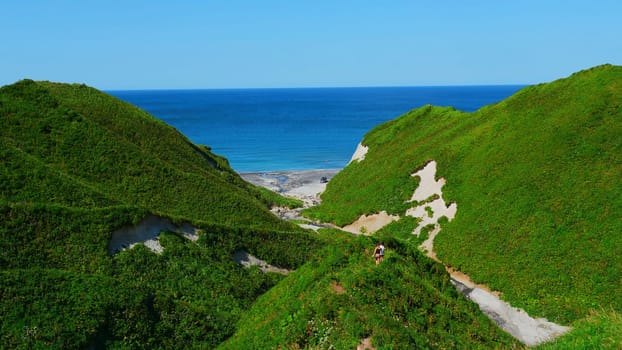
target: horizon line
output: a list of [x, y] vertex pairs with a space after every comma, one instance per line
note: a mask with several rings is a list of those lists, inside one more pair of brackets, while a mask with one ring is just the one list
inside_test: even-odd
[[513, 87], [524, 87], [536, 84], [534, 83], [505, 83], [501, 84], [450, 84], [428, 85], [380, 85], [358, 86], [316, 86], [280, 87], [217, 87], [195, 88], [124, 88], [102, 89], [101, 90], [106, 92], [121, 91], [194, 91], [217, 90], [301, 90], [324, 89], [355, 89], [378, 88], [437, 88], [460, 87], [498, 87], [502, 86]]

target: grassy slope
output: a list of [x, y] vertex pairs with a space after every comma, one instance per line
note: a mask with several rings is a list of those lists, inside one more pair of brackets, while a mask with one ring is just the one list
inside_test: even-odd
[[547, 343], [535, 348], [539, 350], [555, 350], [578, 349], [618, 349], [622, 348], [622, 337], [619, 336], [622, 334], [622, 315], [618, 312], [611, 310], [599, 310], [597, 311], [592, 311], [586, 318], [574, 323], [573, 328], [568, 334], [549, 343]]
[[442, 266], [428, 259], [409, 245], [394, 240], [386, 242], [391, 248], [382, 264], [377, 267], [368, 251], [376, 244], [371, 238], [332, 233], [338, 236], [309, 262], [290, 275], [258, 300], [240, 322], [236, 334], [221, 345], [218, 349], [353, 349], [365, 338], [371, 337], [374, 345], [379, 349], [417, 349], [430, 348], [453, 349], [471, 349], [516, 348], [518, 344], [483, 315], [476, 306], [458, 294]]
[[[515, 344], [470, 304], [457, 295], [442, 268], [396, 241], [385, 265], [376, 270], [364, 247], [374, 245], [368, 238], [353, 240], [347, 234], [340, 240], [326, 239], [323, 252], [311, 259], [320, 242], [317, 237], [276, 219], [265, 210], [266, 203], [281, 199], [244, 183], [228, 168], [226, 161], [191, 143], [174, 130], [132, 106], [85, 86], [25, 81], [0, 89], [1, 142], [2, 146], [0, 245], [1, 340], [9, 348], [84, 348], [89, 345], [108, 348], [213, 348], [234, 334], [224, 347], [241, 348], [254, 336], [271, 342], [253, 343], [252, 348], [272, 348], [275, 344], [356, 345], [362, 336], [373, 336], [373, 343], [401, 348], [413, 346], [484, 347]], [[111, 232], [122, 225], [135, 223], [152, 212], [192, 222], [203, 231], [197, 244], [166, 232], [159, 237], [165, 251], [159, 256], [141, 246], [108, 257], [106, 247]], [[276, 265], [300, 269], [277, 286], [264, 301], [278, 300], [279, 314], [274, 314], [261, 302], [245, 315], [257, 297], [279, 283], [282, 276], [239, 267], [230, 256], [242, 248]], [[333, 281], [338, 281], [347, 291], [337, 296], [325, 287]], [[291, 281], [297, 279], [297, 289], [309, 295], [305, 299], [291, 293]], [[257, 320], [271, 319], [268, 326], [254, 329], [246, 325]], [[311, 313], [300, 313], [300, 304]]]
[[[622, 312], [622, 291], [617, 287], [622, 277], [622, 260], [619, 255], [622, 244], [620, 214], [622, 210], [622, 124], [622, 67], [605, 66], [579, 73], [566, 79], [526, 89], [482, 114], [496, 120], [482, 133], [481, 146], [472, 148], [460, 163], [448, 166], [452, 172], [469, 173], [469, 181], [458, 181], [455, 186], [448, 186], [447, 197], [464, 204], [463, 219], [450, 223], [436, 242], [441, 258], [463, 268], [480, 280], [489, 281], [492, 287], [504, 291], [507, 299], [531, 312], [566, 322], [585, 315], [596, 306], [610, 306]], [[467, 167], [479, 160], [484, 161], [475, 167]], [[475, 261], [486, 261], [490, 263], [480, 264]]]
[[365, 161], [352, 163], [335, 175], [322, 196], [322, 205], [305, 211], [309, 216], [325, 221], [333, 222], [341, 226], [353, 222], [361, 215], [378, 212], [385, 210], [391, 214], [401, 215], [413, 204], [405, 202], [411, 198], [419, 180], [409, 175], [428, 160], [433, 159], [435, 150], [461, 132], [460, 127], [454, 122], [465, 114], [448, 107], [438, 107], [426, 106], [410, 112], [404, 117], [383, 124], [375, 128], [365, 137], [364, 144], [370, 146]]
[[310, 211], [308, 215], [341, 224], [351, 222], [361, 214], [386, 210], [394, 214], [404, 215], [404, 202], [411, 195], [417, 181], [408, 176], [432, 158], [438, 162], [438, 177], [445, 177], [444, 199], [458, 204], [457, 218], [444, 225], [434, 244], [441, 259], [471, 275], [476, 281], [490, 284], [492, 288], [504, 291], [505, 299], [535, 315], [566, 323], [588, 315], [591, 308], [611, 307], [619, 313], [622, 309], [622, 291], [619, 287], [622, 272], [622, 260], [618, 254], [622, 246], [620, 213], [622, 209], [622, 137], [622, 67], [605, 65], [577, 73], [565, 79], [526, 88], [506, 100], [470, 114], [437, 107], [423, 107], [374, 129], [362, 141], [370, 149], [364, 161], [350, 165], [333, 179], [324, 194], [321, 206]]
[[[0, 296], [0, 342], [4, 347], [24, 349], [41, 348], [76, 349], [91, 345], [104, 348], [214, 347], [233, 333], [235, 322], [257, 297], [280, 280], [280, 276], [241, 268], [230, 257], [236, 250], [244, 249], [274, 264], [292, 268], [303, 264], [318, 247], [317, 239], [292, 225], [278, 220], [267, 211], [267, 204], [273, 202], [285, 203], [280, 197], [246, 184], [228, 166], [225, 160], [210, 153], [206, 148], [194, 145], [176, 131], [136, 108], [86, 86], [24, 81], [0, 89]], [[108, 257], [106, 247], [112, 231], [124, 225], [136, 223], [153, 212], [195, 224], [203, 232], [198, 242], [193, 243], [173, 234], [162, 234], [160, 240], [165, 252], [159, 256], [142, 246]]]
[[[24, 81], [0, 89], [0, 111], [2, 118], [1, 141], [11, 154], [30, 160], [30, 164], [25, 164], [22, 159], [8, 157], [13, 166], [23, 169], [21, 184], [11, 182], [1, 188], [6, 201], [37, 201], [73, 205], [72, 199], [58, 198], [51, 195], [43, 197], [38, 187], [39, 178], [46, 178], [45, 174], [35, 177], [37, 173], [49, 172], [53, 176], [64, 175], [65, 183], [73, 180], [76, 197], [110, 199], [99, 204], [104, 205], [114, 202], [145, 207], [153, 211], [199, 220], [234, 225], [286, 226], [267, 211], [266, 204], [279, 199], [244, 182], [228, 166], [224, 160], [210, 153], [207, 149], [194, 145], [174, 129], [137, 108], [87, 86]], [[57, 182], [46, 184], [47, 193], [62, 193], [65, 188], [48, 188]], [[2, 177], [10, 177], [10, 170]], [[24, 166], [33, 166], [32, 171]]]
[[0, 292], [3, 296], [0, 308], [3, 317], [0, 323], [0, 340], [5, 347], [27, 349], [39, 347], [66, 349], [82, 348], [91, 343], [110, 348], [147, 347], [181, 348], [194, 346], [213, 348], [233, 333], [238, 317], [249, 308], [255, 298], [277, 283], [282, 276], [262, 273], [257, 269], [246, 270], [230, 259], [235, 250], [245, 249], [281, 266], [296, 267], [304, 263], [319, 244], [315, 238], [301, 233], [226, 227], [204, 223], [197, 224], [204, 233], [196, 244], [174, 234], [161, 234], [160, 241], [164, 248], [163, 255], [157, 255], [142, 246], [121, 252], [112, 257], [108, 256], [106, 248], [110, 232], [121, 224], [144, 217], [146, 210], [130, 207], [113, 207], [97, 209], [79, 209], [50, 205], [19, 204], [2, 208], [0, 219]]
[[[381, 232], [391, 249], [385, 263], [377, 269], [364, 249], [375, 245], [369, 238], [326, 237], [323, 251], [278, 284], [282, 277], [240, 268], [230, 260], [231, 252], [244, 248], [278, 265], [299, 267], [317, 251], [318, 239], [285, 227], [274, 232], [271, 220], [248, 223], [232, 214], [246, 206], [227, 207], [196, 202], [190, 194], [188, 201], [210, 207], [212, 216], [204, 217], [205, 209], [170, 201], [168, 175], [183, 183], [176, 191], [196, 191], [198, 182], [224, 178], [218, 189], [240, 181], [219, 158], [181, 138], [176, 141], [166, 140], [177, 131], [151, 130], [161, 141], [146, 140], [141, 131], [155, 126], [137, 109], [139, 121], [123, 119], [129, 106], [87, 87], [24, 82], [0, 91], [1, 122], [34, 123], [0, 139], [7, 147], [0, 156], [11, 163], [0, 173], [2, 202], [0, 221], [1, 255], [0, 313], [4, 315], [0, 331], [2, 343], [13, 348], [84, 348], [86, 344], [99, 344], [109, 348], [148, 347], [245, 348], [303, 347], [328, 348], [329, 344], [350, 348], [369, 335], [377, 347], [512, 348], [518, 345], [478, 312], [477, 307], [458, 296], [442, 268], [412, 249], [421, 239], [404, 239], [414, 222], [404, 219]], [[441, 236], [459, 233], [459, 221], [470, 212], [479, 225], [504, 216], [493, 217], [479, 191], [495, 178], [481, 178], [476, 155], [496, 156], [496, 150], [487, 148], [498, 135], [512, 138], [498, 120], [503, 103], [472, 114], [435, 107], [425, 107], [375, 129], [363, 142], [371, 147], [365, 161], [348, 167], [331, 181], [322, 206], [311, 215], [346, 223], [365, 213], [383, 210], [401, 214], [418, 181], [408, 175], [430, 159], [438, 160], [439, 176], [447, 177], [445, 199], [458, 202], [458, 218], [446, 226]], [[105, 247], [111, 228], [139, 220], [151, 210], [193, 220], [205, 233], [196, 245], [173, 234], [164, 234], [161, 239], [165, 252], [160, 257], [140, 246], [108, 258]], [[252, 209], [272, 200], [241, 183], [231, 194], [222, 194], [221, 200], [249, 196]], [[608, 329], [597, 320], [588, 319], [577, 330]], [[608, 76], [618, 68], [605, 67], [578, 75]], [[54, 153], [67, 148], [77, 159], [68, 161]], [[102, 132], [101, 144], [79, 135], [78, 128], [95, 137]], [[24, 89], [21, 102], [14, 102], [14, 89]], [[108, 130], [109, 116], [123, 124]], [[478, 264], [460, 265], [472, 274]], [[92, 152], [109, 148], [115, 150], [114, 154]], [[44, 116], [50, 124], [29, 120]], [[501, 190], [508, 184], [501, 180], [494, 189]], [[573, 300], [570, 294], [559, 297], [570, 304]], [[57, 190], [49, 190], [38, 182], [44, 181]], [[256, 304], [253, 300], [274, 285]], [[601, 318], [617, 318], [615, 310]], [[17, 135], [40, 132], [20, 140]], [[125, 188], [108, 177], [126, 182]], [[144, 192], [160, 199], [153, 202]], [[57, 125], [67, 125], [54, 134]], [[571, 317], [562, 308], [561, 317]], [[154, 153], [141, 153], [144, 147]], [[205, 166], [197, 166], [199, 157]]]

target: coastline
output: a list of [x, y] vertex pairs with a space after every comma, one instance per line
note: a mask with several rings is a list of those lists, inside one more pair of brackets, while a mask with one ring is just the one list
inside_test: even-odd
[[342, 169], [316, 169], [314, 170], [300, 170], [270, 171], [242, 172], [238, 173], [244, 180], [258, 186], [263, 187], [283, 195], [301, 199], [307, 204], [311, 205], [319, 203], [319, 195], [325, 190], [327, 182]]

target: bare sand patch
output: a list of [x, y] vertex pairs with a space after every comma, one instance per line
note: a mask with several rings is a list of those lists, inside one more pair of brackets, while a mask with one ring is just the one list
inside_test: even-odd
[[355, 161], [359, 162], [363, 160], [364, 160], [369, 148], [361, 143], [359, 143], [349, 163], [351, 163]]
[[[474, 283], [466, 274], [446, 267], [453, 283], [462, 294], [479, 305], [481, 311], [507, 332], [523, 343], [529, 346], [541, 344], [567, 332], [569, 328], [555, 324], [544, 319], [534, 319], [521, 309], [515, 308], [499, 298], [500, 292], [491, 291], [487, 286]], [[428, 225], [434, 225], [427, 238], [420, 247], [430, 257], [438, 261], [433, 244], [435, 238], [441, 230], [438, 220], [443, 217], [453, 220], [457, 213], [457, 203], [447, 205], [443, 200], [442, 189], [445, 184], [445, 178], [436, 179], [436, 161], [431, 161], [418, 171], [411, 175], [420, 177], [420, 183], [409, 201], [415, 204], [405, 214], [421, 219], [420, 223], [413, 233], [420, 234], [422, 228]], [[317, 184], [322, 176], [332, 177], [338, 170], [325, 174], [322, 170], [307, 172], [284, 172], [241, 174], [248, 181], [266, 187], [282, 194], [304, 199], [305, 206], [316, 205], [320, 202], [319, 194], [326, 188]], [[374, 232], [400, 217], [390, 215], [384, 211], [379, 213], [361, 216], [358, 220], [342, 229], [360, 235], [362, 227], [368, 233]], [[374, 349], [371, 344], [371, 338], [362, 339], [357, 349]], [[286, 218], [298, 217], [299, 211], [287, 212], [287, 210], [279, 210], [279, 216]], [[361, 161], [366, 153], [366, 149], [361, 145], [352, 160]], [[321, 223], [310, 223], [310, 228], [325, 225]]]
[[471, 287], [464, 285], [452, 276], [452, 282], [460, 292], [472, 301], [479, 305], [480, 310], [501, 328], [527, 346], [535, 346], [551, 340], [567, 332], [571, 328], [559, 325], [542, 318], [533, 318], [527, 314], [524, 310], [514, 307], [500, 299], [497, 295], [479, 287]]
[[[457, 211], [457, 206], [455, 202], [447, 206], [442, 196], [442, 188], [445, 184], [445, 178], [436, 179], [436, 161], [430, 161], [422, 169], [410, 175], [421, 178], [419, 185], [415, 190], [409, 202], [425, 202], [407, 210], [405, 214], [420, 219], [420, 222], [413, 232], [415, 235], [419, 235], [423, 227], [430, 225], [434, 225], [438, 226], [438, 220], [442, 217], [446, 217], [450, 221], [454, 218]], [[433, 239], [425, 244], [429, 247], [428, 252], [431, 251]], [[429, 202], [425, 201], [435, 197], [437, 198]]]
[[333, 281], [331, 284], [331, 287], [334, 292], [338, 294], [342, 294], [346, 293], [346, 292], [345, 288], [342, 285], [337, 282]]
[[358, 234], [371, 234], [377, 231], [392, 222], [400, 219], [400, 217], [396, 215], [390, 215], [385, 211], [381, 211], [380, 213], [368, 215], [362, 215], [354, 222], [341, 228], [343, 230], [351, 233]]
[[[504, 330], [526, 345], [531, 346], [541, 344], [567, 332], [570, 328], [553, 323], [541, 318], [535, 319], [529, 316], [524, 310], [513, 307], [508, 303], [500, 299], [500, 292], [491, 291], [487, 286], [474, 283], [469, 276], [459, 271], [454, 270], [446, 266], [447, 271], [450, 275], [452, 282], [460, 292], [479, 306], [480, 310]], [[455, 217], [457, 209], [456, 203], [452, 203], [447, 207], [442, 196], [442, 187], [446, 184], [443, 178], [436, 180], [436, 161], [430, 161], [420, 170], [411, 175], [420, 177], [420, 182], [410, 201], [424, 203], [408, 210], [405, 214], [421, 219], [420, 223], [413, 233], [418, 235], [423, 227], [434, 224], [434, 229], [430, 231], [429, 236], [420, 247], [425, 250], [427, 256], [442, 263], [437, 257], [433, 247], [433, 241], [441, 230], [437, 220], [444, 216], [451, 220]], [[424, 202], [431, 198], [438, 198], [428, 202]]]

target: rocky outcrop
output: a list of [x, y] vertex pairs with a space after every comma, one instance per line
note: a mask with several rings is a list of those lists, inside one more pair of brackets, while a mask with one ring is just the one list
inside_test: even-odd
[[113, 255], [125, 249], [128, 249], [139, 243], [143, 243], [148, 248], [156, 253], [162, 253], [163, 249], [158, 240], [158, 237], [161, 232], [176, 232], [181, 234], [188, 239], [194, 241], [198, 240], [198, 230], [187, 222], [181, 225], [175, 225], [170, 219], [161, 217], [154, 215], [147, 217], [136, 225], [125, 226], [113, 232], [110, 240], [108, 244], [108, 254]]
[[287, 275], [292, 271], [287, 269], [277, 267], [269, 264], [265, 261], [258, 258], [252, 255], [245, 251], [239, 251], [233, 254], [233, 258], [237, 263], [245, 267], [245, 268], [249, 268], [253, 266], [257, 266], [261, 271], [266, 272], [273, 272], [282, 274]]

